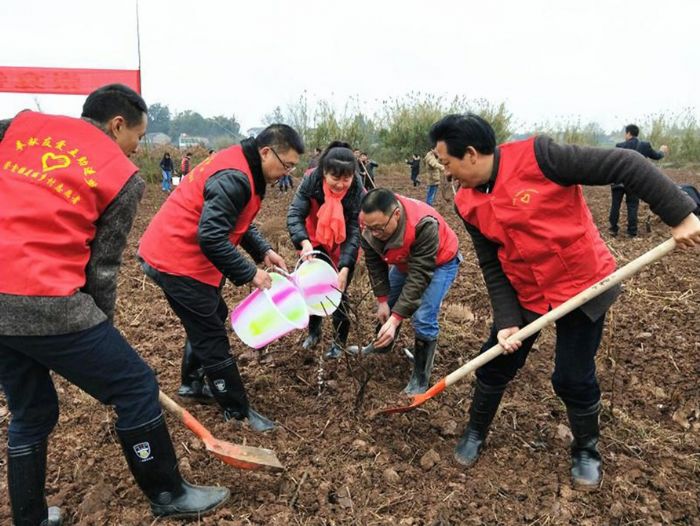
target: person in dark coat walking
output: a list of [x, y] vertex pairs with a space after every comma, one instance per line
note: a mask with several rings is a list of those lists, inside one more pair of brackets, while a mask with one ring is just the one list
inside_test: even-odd
[[173, 162], [169, 152], [165, 152], [160, 162], [160, 166], [162, 173], [162, 191], [166, 192], [170, 192], [172, 188], [172, 184]]
[[405, 161], [410, 167], [410, 176], [412, 183], [414, 187], [419, 186], [420, 182], [418, 178], [420, 171], [420, 165], [421, 159], [419, 155], [414, 153], [412, 158]]
[[[348, 299], [345, 293], [351, 281], [358, 255], [360, 240], [360, 229], [358, 220], [361, 198], [365, 191], [360, 177], [357, 173], [357, 162], [348, 143], [335, 141], [330, 144], [320, 158], [318, 166], [311, 174], [303, 179], [288, 210], [287, 224], [291, 239], [297, 249], [301, 250], [302, 256], [314, 250], [322, 251], [323, 258], [331, 262], [339, 271], [339, 287], [343, 292], [341, 303], [333, 314], [333, 341], [325, 357], [338, 358], [345, 348], [350, 327], [348, 312]], [[309, 335], [303, 343], [303, 349], [315, 348], [321, 338], [322, 317], [312, 315], [309, 324]]]
[[[639, 197], [628, 189], [626, 189], [624, 184], [620, 182], [616, 182], [611, 185], [611, 192], [612, 198], [609, 218], [611, 235], [617, 236], [619, 229], [618, 224], [621, 205], [624, 196], [627, 208], [627, 232], [630, 237], [637, 237], [638, 229], [638, 217]], [[649, 142], [639, 140], [638, 136], [640, 131], [638, 126], [631, 124], [625, 127], [625, 141], [616, 144], [617, 148], [627, 149], [636, 151], [645, 157], [654, 160], [659, 160], [663, 158], [668, 151], [668, 146], [662, 145], [658, 152], [652, 148]]]

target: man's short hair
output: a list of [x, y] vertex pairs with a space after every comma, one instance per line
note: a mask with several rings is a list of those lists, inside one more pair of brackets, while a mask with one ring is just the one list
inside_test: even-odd
[[258, 148], [262, 148], [266, 146], [271, 147], [281, 152], [285, 152], [290, 149], [294, 150], [299, 154], [304, 154], [304, 144], [300, 135], [290, 126], [283, 124], [272, 124], [264, 129], [256, 136], [255, 141]]
[[379, 211], [388, 216], [398, 205], [398, 199], [393, 191], [386, 188], [375, 188], [366, 193], [362, 199], [361, 204], [361, 209], [363, 213], [367, 214]]
[[630, 124], [625, 127], [625, 132], [628, 133], [634, 137], [638, 137], [640, 132], [638, 125]]
[[432, 126], [430, 132], [430, 139], [433, 146], [438, 142], [445, 142], [448, 154], [459, 159], [463, 158], [468, 147], [473, 147], [477, 152], [487, 155], [494, 153], [496, 145], [495, 132], [489, 123], [481, 117], [473, 113], [451, 114], [444, 117]]
[[140, 95], [129, 87], [122, 84], [110, 84], [101, 87], [89, 94], [84, 103], [81, 116], [95, 121], [102, 124], [107, 124], [113, 117], [123, 116], [128, 127], [133, 127], [141, 124], [144, 115], [148, 110], [146, 103]]

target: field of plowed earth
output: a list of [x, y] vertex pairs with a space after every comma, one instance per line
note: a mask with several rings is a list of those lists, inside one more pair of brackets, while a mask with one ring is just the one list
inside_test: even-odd
[[[219, 439], [273, 448], [287, 469], [277, 474], [238, 471], [209, 456], [198, 440], [177, 421], [168, 418], [183, 474], [191, 481], [230, 487], [233, 497], [223, 509], [194, 523], [206, 525], [495, 525], [499, 524], [562, 525], [700, 524], [700, 252], [676, 251], [626, 282], [624, 293], [609, 312], [597, 362], [603, 397], [601, 452], [604, 460], [604, 480], [599, 492], [574, 492], [569, 481], [569, 431], [564, 408], [551, 389], [553, 331], [544, 330], [527, 364], [507, 391], [481, 460], [468, 471], [452, 460], [453, 448], [466, 423], [473, 379], [466, 379], [410, 414], [372, 418], [372, 410], [405, 401], [400, 395], [412, 367], [402, 353], [367, 358], [348, 356], [336, 361], [322, 360], [322, 348], [308, 353], [300, 349], [305, 332], [297, 331], [259, 352], [248, 349], [231, 333], [231, 342], [255, 407], [281, 425], [267, 436], [223, 422], [215, 406], [187, 406]], [[180, 521], [153, 520], [146, 501], [130, 477], [113, 430], [113, 413], [57, 376], [62, 416], [49, 444], [48, 502], [64, 507], [70, 525], [175, 525]], [[165, 197], [157, 185], [149, 185], [125, 253], [120, 277], [116, 324], [157, 373], [163, 390], [174, 396], [179, 383], [179, 366], [184, 333], [158, 288], [145, 279], [134, 258], [138, 239]], [[437, 380], [475, 356], [491, 325], [489, 303], [471, 243], [449, 204], [438, 196], [438, 208], [458, 232], [465, 261], [440, 315], [441, 333], [433, 380]], [[608, 237], [606, 224], [611, 191], [607, 188], [586, 188], [586, 196], [598, 225], [620, 266], [667, 239], [670, 230], [656, 219], [634, 239]], [[285, 215], [291, 196], [271, 187], [258, 219], [261, 229], [290, 264], [296, 257], [285, 230]], [[375, 305], [362, 264], [350, 292], [356, 319], [349, 343], [368, 343]], [[423, 198], [424, 187], [412, 188], [407, 173], [379, 174], [377, 182], [413, 197]], [[10, 524], [4, 452], [0, 465], [0, 524]], [[667, 171], [675, 181], [700, 185], [700, 176], [688, 171]], [[225, 293], [231, 308], [251, 291], [227, 285]], [[4, 398], [0, 394], [0, 443], [5, 444], [8, 415]], [[409, 330], [402, 331], [401, 346], [411, 345]], [[327, 323], [323, 348], [328, 342], [331, 325]], [[641, 206], [641, 223], [649, 209]]]

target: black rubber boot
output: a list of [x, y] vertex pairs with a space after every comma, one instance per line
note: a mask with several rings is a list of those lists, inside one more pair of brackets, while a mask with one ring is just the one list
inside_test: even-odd
[[149, 423], [129, 430], [116, 430], [130, 470], [139, 486], [149, 500], [153, 514], [158, 517], [190, 518], [199, 517], [218, 508], [230, 498], [230, 492], [227, 488], [191, 485], [183, 479], [179, 471], [174, 450], [163, 415]]
[[411, 377], [407, 385], [404, 390], [405, 393], [411, 395], [420, 394], [426, 392], [429, 387], [429, 381], [433, 366], [437, 340], [427, 341], [416, 337], [413, 353], [414, 359], [414, 369]]
[[602, 476], [602, 459], [597, 448], [599, 437], [599, 421], [600, 403], [594, 405], [584, 409], [571, 407], [566, 407], [572, 434], [574, 438], [571, 445], [571, 470], [573, 486], [577, 489], [592, 490], [599, 488]]
[[62, 520], [60, 509], [56, 507], [47, 508], [45, 493], [47, 440], [30, 445], [7, 448], [7, 464], [8, 488], [14, 526], [61, 526]]
[[206, 374], [212, 387], [212, 393], [218, 404], [222, 407], [225, 421], [234, 419], [240, 421], [247, 418], [250, 426], [254, 431], [263, 432], [276, 428], [273, 422], [250, 407], [240, 374], [234, 359], [230, 358], [213, 366], [205, 368]]
[[320, 316], [311, 315], [309, 319], [309, 334], [303, 343], [302, 346], [304, 350], [309, 350], [314, 348], [319, 342], [322, 336], [322, 326], [323, 318]]
[[454, 457], [456, 461], [467, 467], [472, 466], [477, 460], [482, 450], [492, 422], [502, 398], [506, 385], [494, 386], [488, 386], [477, 379], [474, 395], [470, 409], [470, 420], [455, 449]]
[[332, 321], [333, 323], [334, 338], [330, 348], [325, 354], [325, 358], [335, 359], [341, 356], [346, 346], [348, 336], [350, 328], [350, 321], [345, 317], [340, 318], [333, 317]]
[[181, 384], [177, 393], [179, 397], [201, 400], [211, 400], [212, 396], [211, 392], [204, 379], [204, 372], [200, 360], [195, 356], [190, 343], [187, 339], [183, 350], [183, 354], [181, 366]]

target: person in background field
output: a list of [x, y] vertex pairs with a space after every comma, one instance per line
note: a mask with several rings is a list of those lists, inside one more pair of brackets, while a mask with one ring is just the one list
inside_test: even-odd
[[184, 178], [190, 172], [191, 166], [191, 161], [192, 153], [188, 151], [182, 158], [180, 167], [181, 177]]
[[251, 407], [235, 360], [232, 356], [226, 328], [228, 309], [221, 293], [226, 277], [236, 286], [251, 284], [261, 289], [271, 288], [271, 277], [239, 252], [239, 245], [258, 263], [262, 262], [268, 267], [278, 266], [286, 270], [285, 262], [271, 247], [252, 223], [261, 207], [267, 184], [273, 184], [294, 170], [304, 149], [303, 142], [295, 130], [286, 125], [275, 124], [266, 128], [255, 138], [245, 139], [241, 143], [222, 150], [193, 169], [152, 220], [141, 239], [138, 252], [145, 273], [161, 287], [169, 304], [182, 323], [187, 336], [181, 367], [182, 384], [178, 392], [180, 396], [196, 399], [205, 398], [208, 394], [204, 388], [204, 374], [209, 381], [209, 390], [222, 409], [226, 421], [247, 419], [252, 429], [262, 431], [273, 429], [275, 424]]
[[420, 170], [420, 162], [421, 160], [418, 154], [414, 153], [411, 159], [405, 161], [410, 167], [410, 176], [412, 183], [414, 187], [419, 186], [420, 182], [418, 178]]
[[366, 188], [373, 188], [376, 186], [374, 169], [380, 165], [376, 161], [369, 159], [368, 154], [364, 152], [361, 152], [358, 157], [360, 173], [363, 181], [363, 186]]
[[439, 187], [444, 168], [440, 163], [433, 149], [432, 149], [427, 152], [424, 159], [427, 171], [426, 178], [427, 189], [426, 198], [426, 203], [432, 206], [436, 194]]
[[[611, 235], [617, 236], [619, 229], [618, 224], [621, 205], [624, 196], [627, 208], [627, 232], [630, 237], [636, 237], [638, 232], [638, 217], [639, 197], [629, 190], [625, 188], [624, 184], [620, 182], [616, 182], [611, 185], [611, 192], [612, 198], [609, 218]], [[668, 146], [662, 145], [659, 151], [654, 150], [648, 141], [640, 141], [638, 137], [640, 128], [632, 123], [625, 128], [625, 141], [616, 144], [616, 148], [635, 150], [645, 157], [654, 160], [661, 160], [668, 151]]]
[[[328, 260], [338, 269], [339, 289], [345, 292], [351, 281], [358, 255], [360, 231], [358, 219], [364, 187], [357, 172], [357, 162], [348, 143], [336, 141], [330, 144], [320, 158], [318, 167], [301, 182], [288, 211], [287, 224], [292, 242], [304, 255], [316, 249], [323, 253], [322, 258]], [[340, 304], [333, 314], [333, 339], [331, 347], [326, 353], [326, 358], [338, 358], [345, 348], [350, 327], [347, 295], [344, 293]], [[317, 346], [322, 334], [322, 317], [312, 315], [309, 322], [309, 335], [302, 345], [305, 350]]]
[[314, 154], [310, 157], [309, 163], [307, 167], [307, 171], [311, 169], [315, 169], [318, 165], [320, 157], [323, 151], [319, 148], [317, 146], [314, 150]]
[[279, 186], [280, 192], [287, 192], [288, 189], [293, 189], [294, 187], [291, 172], [283, 176], [279, 181]]
[[[521, 342], [510, 339], [519, 329], [612, 273], [616, 266], [614, 258], [601, 238], [583, 196], [581, 185], [603, 185], [619, 182], [651, 205], [652, 209], [672, 228], [672, 235], [681, 247], [697, 246], [700, 242], [700, 221], [691, 213], [695, 205], [667, 177], [638, 154], [625, 150], [559, 145], [545, 135], [497, 146], [493, 127], [479, 116], [470, 113], [449, 115], [433, 125], [429, 135], [444, 169], [459, 182], [461, 187], [455, 198], [456, 209], [472, 239], [492, 305], [494, 319], [490, 335], [481, 352], [499, 343], [506, 352], [479, 368], [468, 424], [455, 450], [456, 461], [471, 467], [477, 460], [506, 387], [524, 364], [537, 334]], [[599, 432], [600, 390], [596, 376], [595, 357], [602, 336], [605, 314], [619, 293], [618, 285], [557, 320], [554, 371], [551, 378], [555, 392], [565, 404], [573, 439], [571, 446], [571, 473], [574, 486], [581, 489], [595, 489], [601, 481], [602, 463], [598, 450]]]
[[118, 275], [122, 255], [145, 185], [128, 156], [134, 153], [147, 128], [147, 107], [141, 96], [126, 86], [112, 83], [91, 93], [84, 103], [81, 119], [23, 111], [10, 121], [0, 121], [0, 158], [7, 161], [0, 172], [0, 381], [12, 416], [8, 428], [7, 468], [9, 499], [15, 526], [57, 526], [63, 522], [59, 508], [47, 508], [45, 489], [48, 437], [57, 422], [59, 411], [58, 399], [51, 375], [51, 370], [117, 412], [116, 433], [131, 472], [156, 516], [197, 517], [218, 507], [230, 497], [228, 489], [192, 486], [183, 479], [158, 399], [158, 387], [154, 373], [113, 325]]
[[169, 193], [172, 189], [171, 185], [172, 181], [173, 163], [169, 152], [165, 152], [160, 162], [160, 166], [162, 173], [162, 191]]
[[461, 258], [456, 234], [436, 210], [422, 202], [395, 194], [386, 188], [377, 188], [367, 193], [362, 200], [360, 220], [364, 226], [361, 242], [373, 291], [378, 303], [377, 318], [382, 325], [373, 344], [362, 350], [367, 353], [388, 351], [404, 318], [411, 317], [415, 333], [414, 360], [414, 371], [404, 392], [408, 394], [423, 393], [428, 389], [439, 332], [438, 315], [443, 300], [456, 277]]

